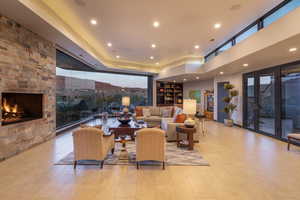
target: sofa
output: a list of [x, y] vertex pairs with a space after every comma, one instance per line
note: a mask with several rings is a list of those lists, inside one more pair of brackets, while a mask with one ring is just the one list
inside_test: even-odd
[[[136, 120], [141, 120], [145, 121], [148, 125], [148, 127], [159, 127], [166, 132], [167, 141], [170, 142], [175, 142], [176, 140], [176, 127], [181, 125], [185, 125], [182, 123], [175, 123], [175, 119], [177, 115], [182, 113], [182, 109], [176, 106], [154, 107], [156, 106], [140, 106], [135, 109], [137, 110], [136, 111], [135, 116]], [[198, 141], [199, 140], [200, 132], [200, 128], [199, 121], [197, 121], [196, 125], [197, 131], [194, 136], [194, 140]], [[149, 112], [142, 112], [143, 109], [148, 109]]]
[[[174, 106], [166, 106], [162, 107], [152, 106], [138, 106], [136, 107], [135, 116], [136, 120], [141, 120], [145, 121], [148, 125], [148, 127], [159, 127], [161, 126], [161, 122], [163, 118], [173, 118], [174, 114], [175, 113], [179, 111], [176, 111], [180, 109], [181, 108]], [[149, 111], [144, 111], [147, 110]]]

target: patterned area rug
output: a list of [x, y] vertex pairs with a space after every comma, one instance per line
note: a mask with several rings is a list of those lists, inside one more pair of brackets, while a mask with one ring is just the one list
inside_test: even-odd
[[[209, 163], [201, 156], [197, 150], [190, 151], [182, 148], [178, 148], [175, 143], [166, 143], [166, 165], [169, 166], [209, 166]], [[121, 147], [119, 143], [116, 144], [116, 149], [114, 154], [109, 154], [105, 160], [104, 165], [135, 165], [135, 143], [129, 141], [126, 145], [127, 152], [121, 151]], [[56, 163], [54, 165], [73, 165], [73, 159], [74, 155], [72, 151], [65, 157]], [[99, 161], [83, 160], [85, 161], [78, 161], [78, 165], [99, 165]], [[151, 161], [145, 161], [140, 163], [142, 165], [161, 165], [161, 162]]]

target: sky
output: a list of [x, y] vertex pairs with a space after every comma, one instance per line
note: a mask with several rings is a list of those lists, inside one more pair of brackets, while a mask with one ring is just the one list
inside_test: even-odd
[[126, 75], [107, 73], [91, 72], [87, 72], [71, 70], [67, 70], [60, 68], [56, 67], [56, 75], [64, 76], [69, 77], [84, 79], [92, 80], [102, 82], [109, 83], [116, 86], [134, 88], [147, 88], [147, 77], [145, 76], [140, 76]]

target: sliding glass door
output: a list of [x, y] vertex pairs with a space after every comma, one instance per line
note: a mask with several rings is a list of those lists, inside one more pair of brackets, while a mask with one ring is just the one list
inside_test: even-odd
[[257, 118], [258, 126], [258, 130], [261, 132], [267, 133], [268, 134], [275, 135], [275, 82], [275, 77], [274, 72], [265, 72], [261, 73], [258, 73], [258, 79], [259, 83], [258, 88], [259, 88], [258, 99], [258, 120]]
[[300, 132], [300, 62], [298, 62], [263, 70], [244, 74], [244, 96], [243, 101], [244, 121], [243, 126], [248, 129], [275, 137], [286, 139], [288, 133]]
[[284, 69], [282, 69], [281, 74], [282, 101], [281, 108], [282, 110], [281, 115], [282, 137], [287, 138], [288, 133], [293, 133], [300, 132], [300, 64], [294, 66], [288, 67]]

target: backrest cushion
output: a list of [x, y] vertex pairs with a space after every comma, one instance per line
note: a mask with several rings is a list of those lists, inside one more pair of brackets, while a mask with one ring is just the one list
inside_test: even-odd
[[160, 107], [154, 106], [150, 108], [151, 110], [151, 115], [154, 116], [161, 116], [160, 109]]
[[142, 112], [143, 110], [143, 116], [146, 117], [150, 117], [151, 116], [151, 112], [149, 108], [143, 108]]

